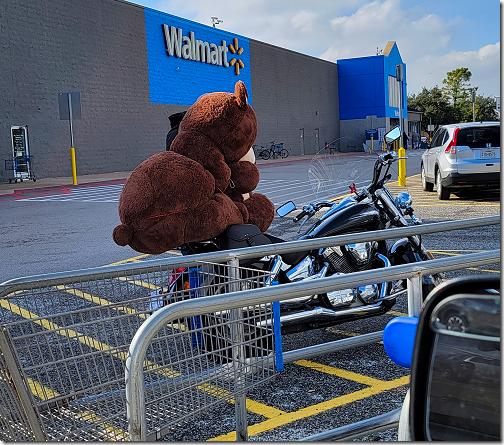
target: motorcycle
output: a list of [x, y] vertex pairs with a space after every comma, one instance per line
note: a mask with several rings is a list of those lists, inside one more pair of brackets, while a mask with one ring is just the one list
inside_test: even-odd
[[[302, 207], [301, 212], [292, 218], [294, 222], [302, 221], [300, 228], [320, 211], [325, 210], [322, 216], [308, 228], [299, 240], [409, 226], [407, 216], [415, 226], [423, 222], [414, 216], [411, 196], [404, 192], [394, 197], [384, 184], [392, 177], [389, 171], [393, 163], [399, 160], [392, 152], [387, 152], [376, 159], [371, 183], [358, 191], [354, 182], [350, 187], [352, 194], [337, 202], [326, 200], [317, 200]], [[324, 277], [428, 260], [433, 258], [423, 245], [420, 236], [412, 236], [395, 241], [390, 248], [385, 240], [328, 247], [310, 251], [291, 253], [251, 260], [246, 266], [270, 272], [272, 283], [280, 285], [308, 279], [316, 279]], [[393, 307], [398, 297], [407, 293], [404, 279], [396, 282], [386, 282], [292, 299], [280, 302], [280, 321], [282, 334], [297, 332], [326, 327], [342, 323], [384, 314]], [[248, 237], [258, 235], [263, 238], [255, 244], [283, 243], [283, 239], [267, 233], [254, 233], [250, 225], [231, 225], [226, 232], [213, 239], [181, 246], [182, 255], [195, 254], [245, 246], [243, 242], [233, 245], [232, 241], [241, 238], [230, 232], [232, 228]], [[170, 287], [171, 291], [187, 288], [188, 270], [179, 270], [173, 277]], [[440, 275], [424, 276], [423, 290], [424, 296], [442, 280]], [[298, 208], [290, 201], [277, 208], [278, 215], [283, 218]], [[385, 141], [390, 144], [400, 137], [400, 129], [396, 127], [385, 135]]]

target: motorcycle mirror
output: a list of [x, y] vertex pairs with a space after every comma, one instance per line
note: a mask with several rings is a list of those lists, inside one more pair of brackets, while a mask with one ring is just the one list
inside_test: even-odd
[[500, 281], [498, 277], [477, 277], [458, 278], [444, 283], [430, 293], [421, 312], [416, 331], [411, 369], [409, 424], [411, 441], [437, 440], [462, 441], [500, 440]]
[[283, 217], [285, 216], [294, 210], [296, 210], [296, 208], [295, 204], [291, 201], [290, 201], [277, 208], [276, 210], [277, 214], [281, 217]]
[[386, 144], [390, 144], [400, 138], [401, 134], [400, 127], [396, 126], [384, 135], [384, 139], [386, 143]]

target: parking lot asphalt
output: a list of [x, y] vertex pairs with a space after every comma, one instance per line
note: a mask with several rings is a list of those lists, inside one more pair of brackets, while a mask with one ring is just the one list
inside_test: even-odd
[[[273, 440], [296, 440], [324, 430], [351, 423], [397, 408], [408, 387], [410, 370], [393, 365], [386, 357], [382, 345], [378, 343], [351, 350], [334, 353], [312, 360], [300, 360], [287, 366], [285, 371], [269, 383], [247, 392], [247, 406], [249, 413], [249, 435], [252, 440], [268, 441]], [[500, 214], [499, 196], [484, 194], [463, 199], [453, 196], [447, 201], [438, 201], [436, 193], [422, 192], [419, 174], [407, 178], [406, 188], [393, 182], [386, 184], [394, 195], [405, 190], [412, 195], [415, 214], [426, 222], [444, 220], [465, 219]], [[220, 420], [216, 423], [214, 412], [204, 416], [197, 422], [191, 422], [178, 428], [167, 440], [213, 440], [220, 441], [235, 440], [233, 403], [229, 403], [219, 412]], [[340, 326], [289, 336], [285, 339], [284, 350], [295, 349], [301, 336], [306, 345], [346, 338], [381, 329], [387, 321], [398, 315], [404, 315], [408, 308], [403, 304], [399, 304], [385, 316], [376, 321], [347, 323]], [[498, 236], [498, 229], [486, 237], [475, 234], [473, 241], [468, 234], [463, 250], [457, 240], [447, 244], [436, 243], [444, 234], [426, 236], [426, 244], [436, 258], [487, 249], [488, 236]], [[0, 184], [0, 195], [26, 196], [31, 193], [43, 193], [55, 188], [59, 190], [73, 187], [71, 178], [49, 178], [14, 184]], [[100, 184], [122, 184], [131, 172], [118, 172], [101, 175], [89, 175], [78, 177], [79, 187]], [[278, 230], [294, 239], [297, 235], [292, 222], [275, 218], [271, 233]], [[305, 157], [293, 157], [282, 160], [258, 161], [260, 166], [307, 161]], [[393, 440], [398, 438], [394, 430], [367, 437], [363, 440]], [[499, 264], [494, 267], [480, 268], [474, 272], [499, 273]], [[119, 262], [134, 262], [151, 259], [147, 254]]]
[[[298, 440], [315, 433], [375, 416], [399, 407], [409, 386], [409, 369], [399, 367], [388, 359], [380, 342], [346, 351], [333, 353], [310, 360], [300, 360], [288, 365], [274, 380], [247, 392], [247, 406], [249, 414], [248, 434], [251, 440], [266, 441], [284, 441]], [[447, 201], [439, 201], [436, 193], [423, 192], [419, 175], [407, 177], [405, 188], [393, 180], [386, 185], [394, 195], [406, 191], [412, 195], [415, 215], [427, 222], [455, 219], [465, 219], [500, 214], [499, 196], [485, 194], [463, 199], [453, 196]], [[282, 339], [284, 351], [298, 348], [301, 342], [306, 346], [352, 337], [382, 329], [394, 317], [407, 315], [407, 304], [403, 301], [398, 303], [387, 314], [372, 320], [348, 323], [342, 325], [286, 336]], [[167, 440], [195, 440], [230, 441], [237, 440], [234, 428], [234, 412], [231, 406], [222, 409], [222, 424], [210, 426], [212, 415], [201, 416], [201, 424], [205, 424], [203, 433], [189, 422], [168, 436]], [[443, 239], [444, 243], [438, 242], [445, 237], [443, 233], [425, 237], [425, 242], [436, 258], [462, 255], [487, 248], [486, 243], [477, 236], [472, 243], [470, 235], [466, 235], [467, 249], [460, 249], [461, 243]], [[298, 238], [297, 229], [290, 219], [276, 217], [270, 231], [290, 240]], [[397, 428], [363, 437], [364, 441], [397, 440]], [[466, 273], [499, 273], [499, 264], [464, 271]], [[222, 434], [222, 425], [227, 425], [229, 432]], [[491, 238], [491, 233], [483, 239]]]
[[[132, 171], [123, 171], [98, 174], [77, 175], [77, 185], [73, 185], [73, 177], [55, 177], [36, 179], [36, 181], [26, 180], [14, 182], [7, 179], [0, 183], [0, 195], [8, 195], [12, 194], [23, 197], [30, 193], [35, 193], [44, 190], [48, 192], [52, 190], [57, 191], [79, 187], [86, 187], [111, 184], [122, 184], [129, 176]], [[257, 159], [256, 164], [261, 168], [281, 164], [287, 165], [300, 162], [305, 162], [313, 155], [306, 155], [304, 156], [292, 156], [282, 159], [268, 159], [270, 160]], [[376, 156], [378, 152], [374, 152], [373, 154], [361, 152], [351, 152], [349, 153], [340, 153], [339, 157], [352, 156]]]

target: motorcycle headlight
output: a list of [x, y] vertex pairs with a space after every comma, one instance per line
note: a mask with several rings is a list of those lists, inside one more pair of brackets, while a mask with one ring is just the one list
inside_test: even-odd
[[398, 194], [395, 200], [397, 206], [401, 209], [406, 209], [410, 207], [412, 202], [412, 198], [410, 194], [405, 192], [403, 192]]

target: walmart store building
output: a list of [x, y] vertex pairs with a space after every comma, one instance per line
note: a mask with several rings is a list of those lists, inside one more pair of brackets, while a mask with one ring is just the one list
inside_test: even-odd
[[[377, 129], [382, 133], [399, 122], [399, 82], [395, 80], [396, 64], [403, 64], [396, 43], [389, 42], [381, 55], [329, 62], [154, 10], [118, 0], [13, 0], [4, 4], [1, 32], [2, 46], [2, 73], [0, 79], [0, 157], [2, 164], [25, 149], [33, 156], [37, 177], [71, 176], [69, 120], [63, 120], [58, 99], [61, 93], [78, 92], [80, 97], [80, 112], [73, 121], [73, 133], [78, 175], [131, 170], [149, 156], [164, 149], [170, 114], [187, 109], [200, 95], [214, 91], [233, 91], [236, 80], [243, 80], [249, 92], [249, 101], [257, 114], [259, 129], [256, 144], [268, 146], [271, 141], [282, 142], [292, 155], [312, 155], [331, 142], [341, 151], [362, 151], [366, 130]], [[13, 172], [1, 169], [0, 180], [7, 180]], [[404, 105], [402, 117], [407, 118], [407, 111]], [[406, 98], [406, 81], [402, 89]]]

